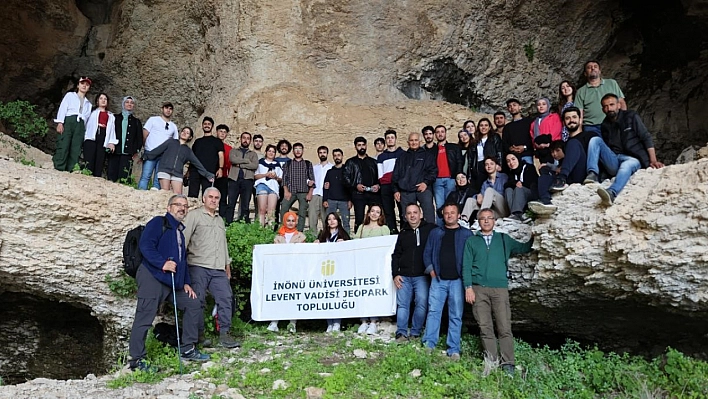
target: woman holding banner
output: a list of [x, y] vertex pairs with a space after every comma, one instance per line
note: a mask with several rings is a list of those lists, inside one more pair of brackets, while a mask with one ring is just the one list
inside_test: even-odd
[[[376, 204], [372, 204], [369, 209], [363, 223], [354, 235], [354, 239], [374, 237], [390, 235], [390, 231], [385, 222], [385, 216], [381, 207]], [[362, 318], [358, 333], [361, 334], [365, 333], [369, 335], [375, 335], [377, 332], [377, 325], [378, 317], [373, 317], [369, 318]]]
[[[296, 229], [298, 217], [297, 214], [291, 211], [287, 211], [283, 217], [283, 222], [274, 240], [275, 245], [276, 244], [304, 243], [306, 239], [305, 235]], [[278, 320], [274, 321], [271, 321], [267, 329], [269, 331], [275, 332], [279, 331], [278, 326]], [[296, 333], [296, 320], [291, 320], [287, 326], [287, 330], [291, 333]]]
[[[330, 212], [327, 216], [327, 228], [322, 230], [314, 242], [319, 243], [337, 242], [346, 241], [351, 239], [347, 232], [342, 226], [340, 217], [334, 212]], [[326, 333], [335, 332], [339, 332], [341, 328], [341, 319], [327, 319], [328, 326], [326, 332]]]

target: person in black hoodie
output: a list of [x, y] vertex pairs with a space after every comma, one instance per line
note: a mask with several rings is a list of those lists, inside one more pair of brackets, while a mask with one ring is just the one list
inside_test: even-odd
[[521, 160], [517, 154], [510, 153], [506, 155], [506, 162], [509, 169], [507, 181], [504, 192], [506, 201], [511, 211], [511, 215], [508, 219], [514, 221], [529, 221], [524, 216], [524, 211], [529, 201], [538, 199], [538, 173], [535, 167]]
[[357, 154], [346, 161], [344, 166], [343, 177], [345, 185], [350, 189], [355, 216], [355, 228], [355, 232], [364, 220], [367, 206], [381, 203], [380, 186], [378, 178], [378, 167], [375, 159], [367, 155], [367, 141], [364, 137], [360, 136], [355, 138], [354, 143]]
[[[406, 209], [406, 205], [420, 203], [425, 220], [431, 223], [435, 223], [435, 208], [433, 204], [433, 197], [432, 190], [437, 174], [436, 153], [421, 147], [421, 135], [415, 132], [408, 135], [408, 150], [399, 157], [394, 167], [392, 182], [395, 200], [401, 203], [401, 208]], [[402, 220], [402, 225], [408, 223]]]
[[497, 165], [502, 165], [503, 149], [502, 138], [492, 130], [492, 122], [487, 118], [482, 118], [478, 123], [477, 132], [475, 142], [471, 144], [466, 155], [468, 159], [469, 170], [467, 176], [470, 183], [479, 191], [480, 187], [487, 177], [484, 165], [484, 159], [487, 157], [495, 157], [497, 161]]
[[415, 305], [410, 333], [410, 337], [417, 338], [421, 335], [427, 314], [428, 296], [430, 281], [428, 276], [424, 273], [425, 267], [423, 259], [423, 253], [430, 231], [436, 228], [435, 224], [426, 222], [421, 216], [421, 208], [413, 202], [405, 208], [407, 226], [403, 228], [399, 234], [391, 260], [393, 280], [397, 290], [397, 320], [396, 341], [400, 343], [407, 342], [409, 338], [408, 324], [411, 302], [415, 296]]
[[[474, 186], [468, 183], [468, 179], [464, 173], [459, 173], [456, 177], [456, 187], [455, 191], [451, 192], [446, 199], [445, 203], [457, 203], [461, 210], [464, 206], [467, 199], [472, 198], [474, 199], [476, 194], [480, 193]], [[472, 220], [476, 217], [473, 211]], [[438, 216], [442, 218], [442, 214], [439, 213]], [[462, 221], [467, 222], [467, 219]]]

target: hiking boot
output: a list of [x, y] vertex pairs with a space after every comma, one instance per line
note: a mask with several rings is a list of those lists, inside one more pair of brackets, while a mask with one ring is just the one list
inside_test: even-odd
[[366, 331], [367, 335], [376, 335], [378, 331], [377, 325], [375, 322], [371, 322], [373, 323], [370, 323]]
[[148, 365], [146, 361], [143, 359], [139, 359], [134, 361], [132, 359], [129, 363], [129, 368], [133, 371], [138, 370], [147, 373], [155, 373], [159, 370], [156, 366]]
[[453, 353], [447, 356], [452, 360], [450, 361], [459, 361], [461, 357], [459, 353]]
[[193, 347], [189, 350], [182, 353], [181, 357], [183, 360], [192, 361], [204, 362], [210, 360], [210, 355], [200, 353], [198, 349], [194, 346], [191, 346]]
[[568, 188], [568, 183], [567, 185], [565, 176], [559, 175], [554, 181], [550, 189], [550, 191], [555, 192], [561, 192], [567, 188]]
[[228, 333], [222, 333], [221, 335], [220, 333], [219, 344], [220, 346], [226, 348], [237, 348], [241, 346], [239, 342], [234, 340]]
[[364, 334], [367, 330], [369, 327], [368, 323], [364, 322], [363, 321], [357, 331], [358, 334]]
[[409, 338], [406, 336], [400, 333], [398, 333], [397, 335], [396, 333], [395, 341], [400, 344], [409, 342]]
[[296, 323], [292, 321], [287, 325], [287, 331], [290, 333], [295, 334], [296, 332]]
[[198, 344], [204, 348], [209, 348], [212, 346], [212, 342], [210, 339], [206, 338], [204, 332], [202, 331], [203, 332], [199, 332], [198, 340]]
[[271, 321], [267, 328], [268, 331], [274, 332], [278, 332], [279, 330], [277, 321]]
[[549, 204], [545, 204], [539, 201], [530, 201], [528, 204], [528, 208], [533, 212], [538, 215], [551, 215], [557, 210], [557, 206], [550, 203]]
[[584, 184], [586, 184], [599, 183], [599, 179], [598, 174], [593, 171], [589, 171], [583, 183]]
[[416, 340], [420, 339], [420, 335], [410, 335], [409, 339], [412, 340]]
[[515, 366], [512, 364], [505, 364], [501, 366], [502, 369], [507, 375], [512, 376], [514, 375], [515, 371]]
[[597, 188], [597, 194], [601, 197], [603, 204], [607, 205], [608, 206], [612, 206], [615, 200], [616, 196], [617, 195], [613, 192], [602, 187]]

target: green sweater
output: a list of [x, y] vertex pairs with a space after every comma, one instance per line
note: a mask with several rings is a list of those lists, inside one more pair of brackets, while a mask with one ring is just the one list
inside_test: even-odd
[[462, 274], [464, 286], [469, 287], [473, 285], [478, 285], [493, 288], [508, 288], [507, 271], [507, 262], [511, 254], [529, 253], [532, 249], [533, 235], [527, 243], [522, 243], [503, 233], [493, 232], [491, 243], [488, 249], [484, 238], [480, 232], [475, 232], [465, 243]]

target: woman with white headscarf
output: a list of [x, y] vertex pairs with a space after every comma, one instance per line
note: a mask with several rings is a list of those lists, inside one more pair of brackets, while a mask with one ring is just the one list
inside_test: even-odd
[[109, 141], [118, 142], [112, 147], [108, 147], [111, 151], [108, 155], [107, 175], [108, 179], [115, 182], [119, 180], [128, 178], [132, 169], [132, 162], [137, 159], [137, 154], [142, 147], [143, 143], [142, 130], [142, 122], [133, 113], [136, 103], [134, 97], [130, 96], [125, 96], [122, 102], [122, 112], [115, 115], [115, 122], [114, 137], [109, 137]]

